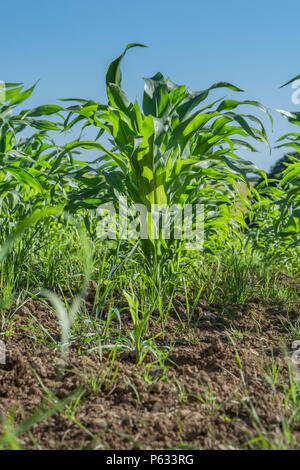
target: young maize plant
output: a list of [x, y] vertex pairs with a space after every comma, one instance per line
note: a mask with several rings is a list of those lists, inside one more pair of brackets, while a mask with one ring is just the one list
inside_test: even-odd
[[[78, 103], [68, 108], [69, 113], [65, 123], [65, 131], [82, 122], [84, 127], [95, 126], [101, 129], [95, 141], [74, 141], [66, 146], [67, 151], [79, 148], [90, 149], [97, 149], [103, 153], [97, 160], [98, 168], [94, 170], [95, 178], [84, 178], [88, 188], [83, 192], [72, 195], [69, 208], [73, 209], [83, 205], [92, 207], [104, 185], [110, 190], [110, 196], [124, 195], [133, 203], [146, 206], [149, 216], [153, 204], [183, 207], [185, 203], [194, 204], [205, 204], [205, 229], [207, 233], [222, 233], [234, 217], [238, 223], [242, 222], [242, 211], [235, 210], [235, 218], [232, 211], [233, 204], [240, 206], [250, 203], [246, 197], [236, 191], [236, 182], [241, 181], [248, 185], [247, 173], [261, 173], [255, 165], [238, 157], [236, 153], [236, 147], [241, 146], [251, 151], [255, 151], [254, 147], [243, 138], [251, 138], [267, 143], [265, 128], [259, 119], [252, 115], [237, 114], [234, 110], [240, 105], [245, 105], [257, 107], [269, 115], [267, 109], [259, 103], [254, 101], [218, 100], [198, 108], [213, 89], [225, 88], [238, 92], [243, 90], [227, 82], [219, 82], [202, 91], [188, 91], [185, 86], [175, 84], [169, 79], [165, 80], [162, 74], [158, 73], [151, 78], [144, 78], [145, 83], [142, 109], [136, 100], [133, 104], [121, 87], [121, 78], [120, 64], [127, 51], [134, 47], [145, 47], [140, 44], [129, 44], [121, 56], [109, 65], [106, 75], [106, 85], [108, 104], [104, 105], [91, 100], [77, 99], [71, 100]], [[178, 246], [177, 240], [167, 240], [164, 236], [164, 231], [160, 229], [159, 240], [154, 240], [149, 229], [148, 239], [140, 240], [148, 262], [167, 251], [172, 256], [173, 251], [169, 248]], [[105, 132], [108, 133], [113, 148], [108, 149], [96, 140]], [[77, 174], [83, 178], [85, 169]], [[254, 122], [257, 127], [251, 127], [250, 122]]]
[[[251, 162], [243, 160], [236, 155], [236, 146], [242, 146], [251, 151], [255, 150], [251, 144], [243, 139], [251, 137], [260, 141], [267, 142], [264, 126], [255, 116], [238, 114], [233, 110], [240, 105], [255, 106], [266, 112], [266, 108], [254, 101], [218, 100], [199, 108], [212, 90], [219, 88], [242, 91], [231, 83], [219, 82], [202, 91], [192, 92], [157, 73], [154, 77], [145, 79], [144, 97], [141, 109], [137, 101], [133, 104], [122, 90], [120, 64], [127, 51], [132, 47], [143, 46], [139, 44], [129, 44], [121, 56], [109, 65], [106, 76], [108, 104], [103, 105], [91, 100], [77, 100], [79, 104], [69, 107], [64, 126], [65, 131], [80, 123], [85, 127], [94, 126], [100, 129], [95, 141], [74, 141], [60, 149], [48, 139], [46, 131], [62, 130], [59, 123], [37, 119], [43, 116], [60, 115], [62, 108], [56, 105], [42, 106], [13, 115], [14, 108], [30, 96], [35, 86], [25, 91], [17, 84], [6, 84], [6, 98], [0, 109], [0, 187], [2, 214], [6, 205], [9, 210], [19, 210], [18, 219], [25, 217], [37, 207], [53, 201], [59, 195], [62, 202], [70, 191], [68, 208], [74, 210], [81, 206], [91, 208], [122, 195], [128, 197], [130, 202], [142, 204], [148, 209], [148, 220], [153, 204], [182, 207], [187, 204], [205, 204], [205, 229], [208, 234], [224, 234], [232, 224], [242, 222], [242, 205], [249, 204], [247, 198], [236, 191], [236, 181], [247, 182], [247, 173], [261, 173]], [[171, 254], [182, 242], [174, 239], [168, 240], [161, 229], [158, 240], [152, 238], [150, 222], [148, 239], [141, 240], [142, 247], [148, 261], [165, 253]], [[79, 148], [100, 150], [102, 154], [97, 160], [97, 168], [73, 160], [73, 155]], [[105, 131], [109, 135], [112, 148], [108, 149], [97, 141]], [[38, 129], [29, 139], [23, 139], [17, 137], [26, 128]], [[232, 206], [238, 204], [239, 209], [232, 213]], [[255, 128], [250, 125], [250, 120], [256, 124]]]
[[[85, 163], [74, 161], [67, 152], [61, 157], [61, 150], [47, 135], [47, 131], [61, 131], [63, 124], [41, 119], [41, 116], [59, 115], [62, 108], [56, 105], [46, 105], [16, 113], [15, 108], [26, 100], [34, 90], [35, 86], [25, 91], [20, 84], [6, 84], [4, 90], [5, 94], [1, 97], [0, 110], [0, 240], [5, 239], [13, 227], [35, 210], [49, 204], [53, 205], [66, 204], [67, 192], [71, 190], [79, 189], [78, 183], [71, 176], [71, 172], [82, 167]], [[24, 129], [29, 130], [33, 129], [33, 135], [25, 138], [23, 133]]]
[[[295, 132], [286, 134], [278, 140], [285, 142], [279, 145], [275, 148], [289, 147], [296, 150], [297, 153], [289, 156], [290, 162], [286, 164], [286, 168], [283, 172], [283, 176], [280, 182], [280, 187], [285, 189], [285, 196], [281, 203], [281, 209], [280, 216], [275, 226], [278, 235], [285, 238], [287, 237], [291, 238], [291, 243], [296, 246], [300, 244], [299, 236], [300, 230], [300, 160], [299, 156], [300, 152], [300, 133]], [[294, 125], [300, 126], [300, 112], [289, 112], [281, 110], [277, 110]], [[290, 80], [281, 87], [283, 87], [291, 83], [300, 77], [299, 75]]]
[[[246, 242], [251, 244], [252, 251], [271, 262], [275, 260], [283, 266], [292, 266], [297, 269], [299, 265], [299, 259], [300, 253], [299, 249], [300, 217], [300, 133], [295, 132], [284, 135], [278, 139], [279, 144], [274, 148], [289, 148], [293, 151], [285, 154], [275, 165], [269, 173], [267, 182], [262, 180], [256, 187], [259, 197], [254, 201], [250, 228], [247, 232]], [[294, 125], [300, 125], [300, 113], [276, 110]], [[282, 86], [287, 85], [300, 77], [296, 77]]]

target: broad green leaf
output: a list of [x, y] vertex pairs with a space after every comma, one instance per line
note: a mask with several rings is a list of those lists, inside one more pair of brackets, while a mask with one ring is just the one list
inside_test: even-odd
[[117, 109], [119, 109], [125, 113], [126, 115], [129, 107], [131, 103], [129, 99], [123, 90], [117, 85], [112, 83], [107, 86], [107, 94], [110, 104]]
[[35, 189], [39, 192], [43, 192], [43, 189], [41, 185], [29, 172], [22, 168], [18, 167], [10, 167], [8, 166], [4, 169], [7, 171], [17, 180]]
[[106, 77], [106, 84], [108, 87], [110, 83], [114, 84], [120, 87], [122, 78], [121, 74], [120, 65], [121, 61], [125, 55], [128, 50], [135, 47], [148, 47], [144, 45], [137, 43], [132, 43], [127, 45], [122, 55], [120, 56], [112, 62], [109, 66], [107, 70]]
[[31, 88], [23, 92], [21, 92], [14, 96], [10, 101], [10, 105], [14, 105], [19, 104], [26, 100], [31, 95], [35, 88], [38, 82], [36, 82]]
[[22, 111], [21, 116], [24, 112], [28, 116], [33, 117], [44, 116], [59, 113], [57, 112], [63, 111], [63, 108], [57, 105], [43, 105], [35, 108], [31, 110], [26, 111]]

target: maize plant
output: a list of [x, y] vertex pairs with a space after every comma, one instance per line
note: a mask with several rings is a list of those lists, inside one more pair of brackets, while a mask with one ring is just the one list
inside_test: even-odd
[[[72, 195], [69, 208], [79, 207], [81, 203], [88, 205], [90, 199], [92, 207], [105, 183], [112, 196], [125, 195], [134, 204], [142, 204], [147, 208], [148, 218], [153, 205], [182, 206], [188, 204], [205, 204], [205, 229], [207, 233], [220, 232], [233, 223], [242, 223], [243, 211], [231, 208], [249, 205], [248, 198], [236, 190], [236, 182], [241, 181], [248, 185], [247, 173], [262, 173], [250, 162], [237, 157], [236, 148], [240, 146], [254, 152], [254, 147], [248, 142], [249, 138], [267, 143], [266, 131], [261, 121], [255, 116], [236, 113], [235, 109], [241, 105], [257, 107], [269, 115], [267, 109], [256, 101], [240, 101], [223, 99], [204, 104], [205, 100], [214, 89], [223, 88], [236, 92], [242, 92], [240, 88], [226, 82], [219, 82], [201, 91], [188, 91], [185, 86], [176, 84], [159, 73], [152, 77], [144, 79], [145, 85], [142, 105], [129, 99], [122, 88], [121, 62], [128, 50], [134, 47], [146, 47], [140, 44], [129, 44], [121, 55], [109, 65], [106, 75], [107, 104], [100, 104], [93, 100], [73, 99], [76, 104], [67, 108], [69, 112], [65, 124], [66, 131], [81, 122], [83, 130], [89, 125], [100, 129], [95, 141], [74, 141], [66, 146], [66, 150], [85, 149], [97, 149], [101, 152], [94, 178], [85, 179], [88, 188], [82, 193]], [[148, 239], [141, 240], [144, 253], [149, 260], [170, 251], [171, 246], [176, 247], [177, 240], [167, 240], [162, 229], [157, 240], [152, 239], [149, 227]], [[109, 136], [110, 148], [98, 141], [104, 133]], [[78, 173], [83, 178], [85, 169]]]
[[[27, 109], [17, 112], [15, 108], [26, 100], [31, 94], [36, 86], [22, 92], [23, 87], [19, 84], [5, 84], [5, 94], [1, 96], [0, 114], [0, 237], [6, 237], [14, 225], [38, 208], [50, 204], [65, 204], [68, 191], [78, 189], [78, 183], [71, 175], [72, 171], [83, 166], [84, 162], [75, 162], [69, 154], [60, 155], [62, 151], [47, 135], [47, 131], [61, 131], [63, 122], [60, 118], [61, 123], [40, 119], [41, 116], [59, 115], [62, 108], [56, 105], [46, 105], [31, 109]], [[25, 138], [23, 132], [25, 130], [34, 130], [31, 136]]]
[[[295, 132], [286, 134], [279, 139], [280, 142], [285, 141], [279, 144], [276, 148], [289, 147], [296, 150], [297, 153], [289, 156], [290, 162], [286, 164], [286, 168], [283, 172], [283, 176], [280, 182], [280, 187], [285, 189], [286, 193], [284, 198], [281, 201], [281, 211], [276, 226], [277, 235], [284, 237], [291, 237], [292, 243], [294, 245], [299, 245], [300, 219], [300, 161], [299, 157], [300, 149], [300, 133]], [[277, 110], [294, 125], [300, 126], [300, 112], [289, 112], [281, 110]], [[291, 83], [300, 77], [299, 75], [290, 80], [281, 87], [283, 87]]]
[[[250, 230], [248, 230], [246, 239], [250, 242], [253, 251], [260, 253], [264, 259], [280, 261], [284, 266], [299, 264], [300, 200], [300, 134], [296, 132], [292, 132], [284, 135], [278, 141], [278, 145], [274, 148], [283, 148], [287, 147], [293, 150], [291, 153], [287, 153], [282, 159], [278, 161], [268, 176], [268, 181], [262, 181], [255, 187], [260, 197], [254, 202]], [[300, 125], [300, 113], [290, 112], [282, 110], [276, 110], [290, 122], [295, 125]], [[296, 77], [282, 86], [285, 86], [300, 77]]]

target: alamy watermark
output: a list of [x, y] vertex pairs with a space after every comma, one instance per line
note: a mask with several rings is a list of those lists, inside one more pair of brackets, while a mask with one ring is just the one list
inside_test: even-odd
[[164, 240], [183, 240], [187, 250], [200, 250], [203, 248], [204, 236], [204, 204], [185, 204], [182, 208], [176, 204], [170, 206], [166, 204], [152, 204], [150, 212], [144, 204], [134, 204], [128, 205], [126, 196], [118, 198], [118, 215], [115, 207], [112, 203], [104, 204], [98, 207], [97, 213], [100, 218], [97, 228], [97, 234], [100, 239], [117, 239], [117, 238], [129, 240], [148, 239], [157, 240], [162, 236]]
[[0, 340], [0, 365], [5, 365], [6, 363], [6, 346], [4, 342]]
[[6, 89], [5, 84], [4, 82], [0, 80], [0, 105], [5, 103], [6, 99]]
[[291, 361], [292, 359], [293, 364], [300, 365], [300, 340], [296, 340], [294, 341], [293, 342], [291, 348], [293, 351], [292, 355], [291, 356]]
[[300, 79], [299, 79], [293, 82], [291, 86], [293, 87], [291, 88], [296, 90], [292, 93], [292, 97], [291, 99], [293, 104], [297, 105], [300, 104]]

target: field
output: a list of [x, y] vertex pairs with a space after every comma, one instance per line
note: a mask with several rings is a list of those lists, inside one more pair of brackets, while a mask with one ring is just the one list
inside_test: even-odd
[[[26, 90], [19, 84], [5, 84], [0, 105], [0, 449], [267, 449], [300, 449], [300, 248], [299, 224], [300, 212], [299, 113], [282, 112], [290, 122], [291, 132], [281, 138], [277, 147], [292, 150], [279, 176], [274, 180], [250, 162], [238, 156], [239, 146], [254, 152], [253, 140], [269, 144], [263, 121], [272, 118], [268, 109], [256, 101], [208, 100], [215, 89], [224, 88], [231, 93], [241, 91], [235, 85], [221, 81], [200, 92], [191, 92], [159, 74], [145, 80], [143, 104], [132, 103], [122, 88], [120, 65], [126, 53], [141, 44], [131, 44], [109, 66], [106, 74], [107, 104], [85, 99], [62, 100], [62, 105], [42, 105], [33, 109], [22, 109], [35, 87]], [[192, 244], [186, 233], [176, 237], [178, 226], [167, 217], [153, 236], [153, 206], [175, 207], [184, 214], [187, 207], [203, 207], [201, 247]], [[61, 146], [56, 143], [57, 133], [78, 137]], [[77, 158], [91, 150], [99, 155], [92, 163]], [[126, 199], [128, 212], [126, 233], [121, 215]], [[90, 141], [83, 138], [88, 127], [96, 135]], [[194, 217], [190, 224], [196, 235], [199, 227]], [[238, 114], [240, 107], [256, 114]]]

